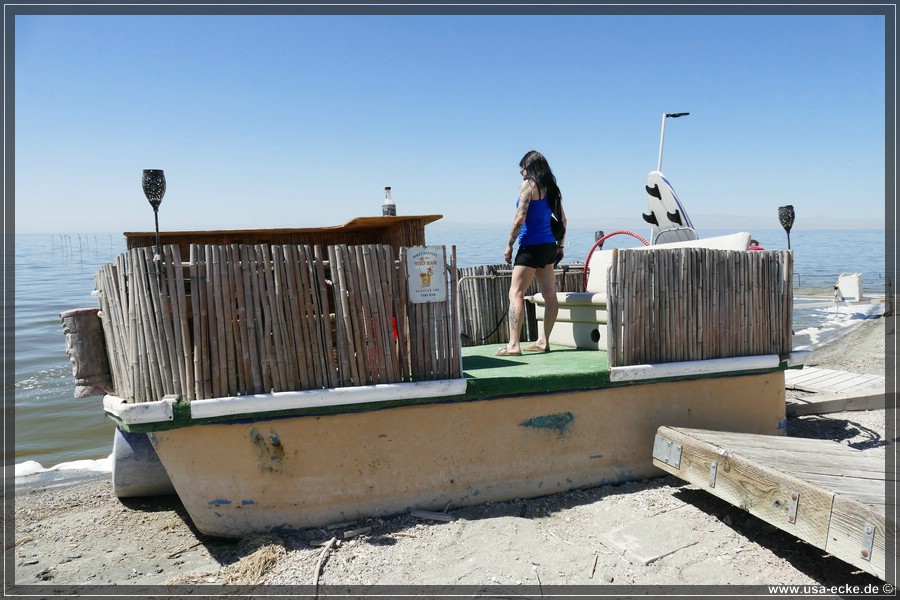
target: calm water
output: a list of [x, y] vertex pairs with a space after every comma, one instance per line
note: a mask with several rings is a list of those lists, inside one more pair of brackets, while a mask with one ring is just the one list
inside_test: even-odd
[[[124, 250], [124, 238], [118, 234], [67, 234], [63, 235], [16, 235], [15, 242], [15, 462], [36, 461], [46, 467], [76, 460], [104, 458], [110, 454], [114, 425], [104, 416], [100, 397], [74, 399], [74, 380], [65, 347], [59, 313], [73, 308], [98, 306], [92, 295], [94, 273]], [[795, 332], [808, 328], [830, 329], [865, 315], [839, 310], [829, 302], [838, 274], [861, 272], [865, 296], [884, 297], [885, 284], [885, 243], [883, 231], [801, 231], [792, 231], [791, 239], [795, 268], [795, 297], [819, 297], [819, 302], [806, 300], [797, 302], [794, 318]], [[504, 227], [459, 231], [434, 225], [426, 231], [429, 244], [455, 244], [460, 267], [502, 263], [503, 245], [509, 230]], [[572, 229], [567, 236], [568, 261], [582, 262], [594, 241], [594, 231]], [[787, 248], [784, 230], [754, 231], [753, 235], [767, 249]], [[641, 242], [622, 234], [610, 239], [604, 247], [635, 247]], [[729, 232], [701, 231], [703, 238]]]

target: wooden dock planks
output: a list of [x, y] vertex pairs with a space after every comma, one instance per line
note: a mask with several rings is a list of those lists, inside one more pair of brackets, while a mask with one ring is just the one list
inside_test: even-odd
[[868, 374], [859, 374], [815, 367], [805, 367], [800, 370], [792, 370], [785, 373], [785, 388], [813, 392], [845, 392], [863, 389], [878, 388], [884, 389], [885, 380], [884, 376]]
[[854, 410], [872, 410], [885, 408], [885, 376], [869, 374], [861, 374], [815, 367], [805, 367], [800, 370], [789, 369], [785, 373], [785, 389], [815, 393], [818, 397], [788, 398], [786, 412], [787, 416], [795, 416]]
[[[654, 465], [685, 480], [783, 530], [863, 570], [884, 579], [885, 575], [886, 520], [885, 515], [885, 465], [882, 457], [868, 454], [833, 441], [667, 427], [663, 425], [657, 432], [653, 454]], [[886, 532], [892, 544], [896, 543], [896, 529]]]

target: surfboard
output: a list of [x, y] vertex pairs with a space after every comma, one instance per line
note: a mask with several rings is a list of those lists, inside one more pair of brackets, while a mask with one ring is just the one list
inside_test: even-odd
[[698, 236], [686, 211], [670, 183], [660, 171], [653, 171], [648, 174], [645, 188], [650, 214], [642, 214], [643, 219], [651, 225], [651, 244], [696, 240]]

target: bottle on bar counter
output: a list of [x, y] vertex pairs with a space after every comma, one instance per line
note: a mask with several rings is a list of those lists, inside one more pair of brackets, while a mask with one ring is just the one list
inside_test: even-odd
[[385, 198], [383, 204], [383, 216], [396, 216], [396, 206], [393, 201], [391, 195], [391, 187], [387, 185], [384, 189]]

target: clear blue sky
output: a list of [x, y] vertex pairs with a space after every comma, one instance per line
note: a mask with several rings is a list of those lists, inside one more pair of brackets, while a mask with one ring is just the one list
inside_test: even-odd
[[164, 168], [169, 187], [159, 212], [162, 230], [263, 228], [337, 225], [357, 216], [380, 214], [384, 186], [392, 186], [399, 214], [444, 214], [444, 225], [509, 224], [520, 182], [517, 163], [526, 151], [537, 148], [547, 156], [562, 189], [571, 226], [609, 230], [638, 222], [647, 208], [643, 187], [648, 172], [656, 168], [662, 113], [687, 111], [689, 117], [667, 121], [663, 168], [697, 227], [778, 228], [777, 206], [794, 204], [798, 227], [882, 227], [885, 213], [885, 23], [880, 16], [90, 16], [19, 16], [15, 20], [15, 223], [17, 232], [112, 232], [153, 230], [153, 211], [140, 190], [141, 169]]

